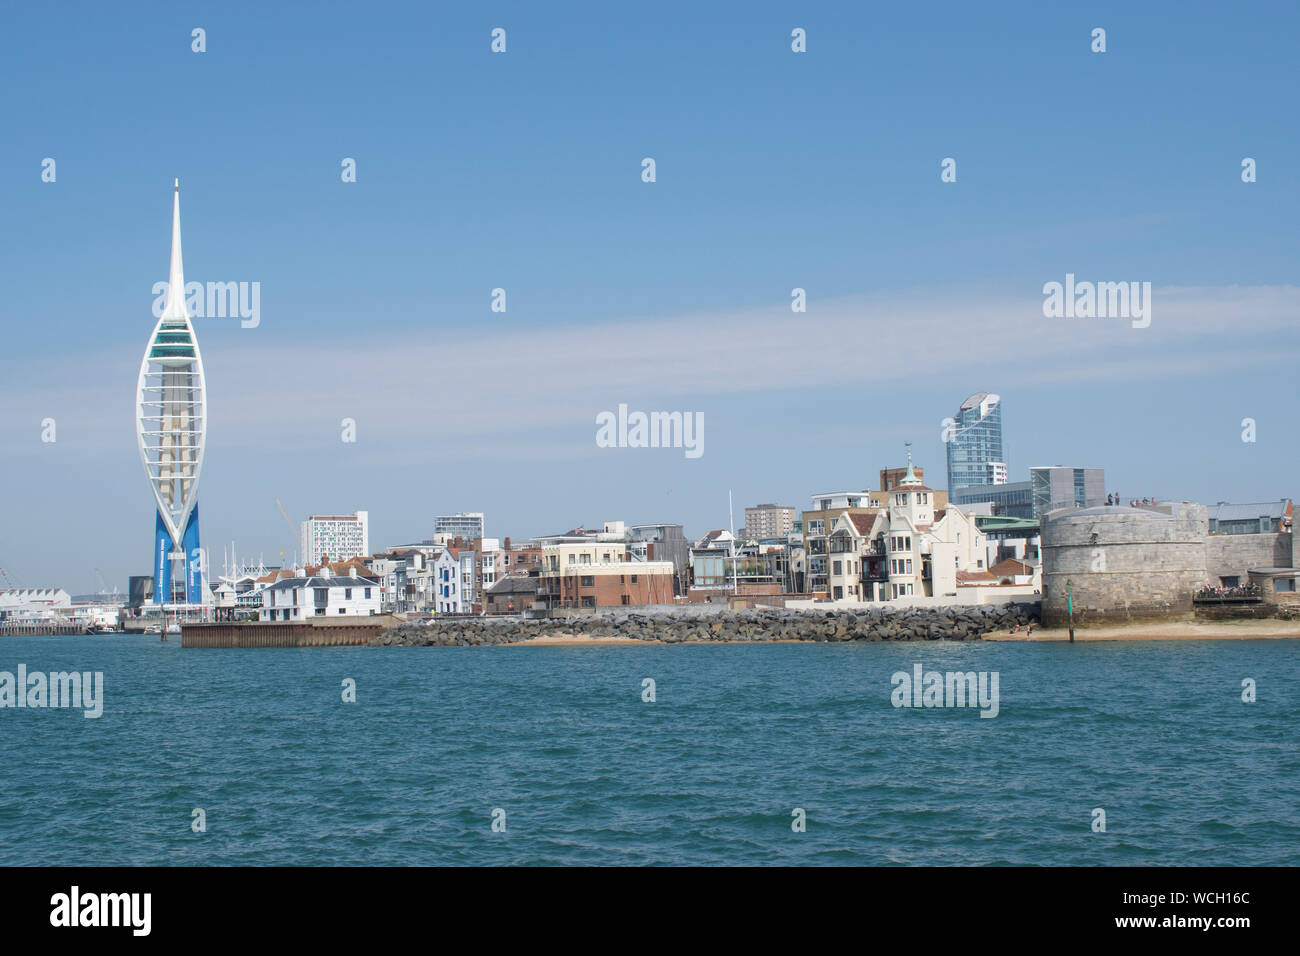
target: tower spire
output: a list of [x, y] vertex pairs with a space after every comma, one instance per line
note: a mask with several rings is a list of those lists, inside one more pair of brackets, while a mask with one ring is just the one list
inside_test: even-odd
[[185, 302], [185, 283], [183, 273], [179, 202], [179, 178], [174, 180], [174, 196], [170, 268], [168, 286], [168, 297], [163, 315], [164, 319], [184, 319], [188, 317]]
[[900, 480], [899, 485], [904, 486], [921, 485], [921, 479], [915, 474], [911, 452], [912, 441], [906, 441], [907, 455], [908, 462], [907, 471], [903, 479]]

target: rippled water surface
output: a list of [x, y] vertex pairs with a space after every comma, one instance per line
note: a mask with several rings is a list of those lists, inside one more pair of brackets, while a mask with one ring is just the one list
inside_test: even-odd
[[[230, 651], [185, 649], [154, 637], [0, 638], [0, 671], [102, 670], [106, 697], [103, 717], [88, 720], [78, 711], [0, 709], [0, 864], [1294, 864], [1300, 861], [1299, 644], [1286, 640], [1055, 645], [957, 643], [590, 647], [368, 648]], [[920, 663], [928, 670], [998, 671], [1001, 713], [989, 720], [970, 709], [904, 709], [891, 706], [891, 674]], [[1244, 678], [1257, 681], [1258, 703], [1241, 702]], [[207, 833], [191, 832], [193, 808], [206, 810]], [[1093, 808], [1106, 810], [1107, 833], [1091, 832]], [[344, 678], [356, 680], [357, 704], [340, 700]], [[806, 810], [807, 832], [792, 832], [792, 809]], [[642, 702], [642, 679], [654, 678], [657, 701]], [[490, 829], [496, 808], [505, 811], [505, 833]]]

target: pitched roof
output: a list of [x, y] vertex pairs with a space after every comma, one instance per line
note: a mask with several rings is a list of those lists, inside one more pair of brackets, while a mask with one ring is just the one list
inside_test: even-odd
[[997, 577], [1011, 575], [1016, 576], [1033, 574], [1033, 567], [1020, 560], [1012, 558], [1008, 558], [988, 569], [991, 574]]
[[265, 590], [276, 591], [290, 590], [305, 587], [317, 588], [322, 587], [377, 586], [379, 581], [368, 578], [347, 576], [331, 577], [324, 577], [311, 576], [307, 577], [291, 577], [280, 581]]
[[536, 593], [538, 586], [538, 579], [527, 576], [508, 576], [499, 580], [488, 589], [488, 593], [493, 594], [520, 593]]
[[861, 513], [851, 513], [846, 516], [859, 533], [865, 535], [870, 533], [879, 513], [877, 509]]

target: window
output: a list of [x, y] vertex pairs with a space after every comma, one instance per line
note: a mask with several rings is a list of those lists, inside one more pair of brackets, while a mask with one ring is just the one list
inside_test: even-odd
[[371, 588], [364, 588], [364, 599], [371, 599]]
[[583, 553], [580, 557], [580, 564], [587, 565], [591, 564], [591, 554]]
[[1294, 578], [1276, 578], [1274, 581], [1274, 588], [1275, 592], [1296, 592], [1296, 582]]
[[626, 594], [621, 595], [621, 603], [624, 605], [628, 605], [630, 602], [630, 597]]
[[631, 583], [634, 584], [638, 583], [638, 576], [634, 574], [635, 575], [631, 575]]
[[568, 563], [571, 565], [576, 563], [576, 556], [571, 553], [568, 556]]
[[833, 562], [833, 568], [832, 573], [837, 576], [842, 574], [842, 563], [839, 559]]
[[344, 600], [352, 600], [352, 588], [344, 588]]
[[581, 600], [581, 605], [584, 607], [595, 607], [595, 598], [592, 596], [584, 596]]
[[984, 563], [982, 559], [977, 559], [977, 568], [979, 569], [983, 569]]
[[580, 587], [590, 587], [594, 586], [594, 576], [580, 576]]
[[839, 586], [834, 587], [834, 599], [838, 600], [843, 598], [843, 588]]
[[908, 558], [910, 559], [906, 559], [906, 573], [911, 574], [912, 572], [912, 559]]
[[341, 607], [338, 609], [338, 613], [341, 615], [345, 613], [345, 608]]

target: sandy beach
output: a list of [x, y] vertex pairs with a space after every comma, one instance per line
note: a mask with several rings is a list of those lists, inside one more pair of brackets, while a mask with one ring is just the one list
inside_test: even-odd
[[[1194, 640], [1300, 638], [1300, 621], [1266, 620], [1160, 622], [1094, 628], [1075, 628], [1075, 642], [1094, 641]], [[1031, 635], [1022, 630], [1014, 635], [1005, 631], [983, 634], [985, 641], [1013, 642], [1069, 641], [1068, 629], [1042, 629], [1035, 627]]]

